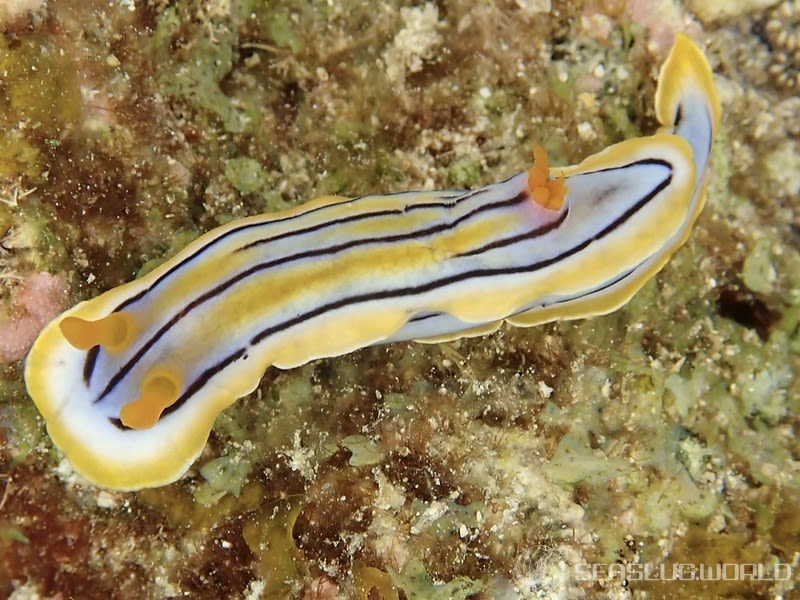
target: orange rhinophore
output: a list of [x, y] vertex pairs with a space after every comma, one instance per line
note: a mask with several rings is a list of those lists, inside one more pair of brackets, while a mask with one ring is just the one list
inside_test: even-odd
[[549, 179], [549, 164], [546, 152], [542, 147], [533, 143], [534, 165], [528, 171], [528, 187], [531, 198], [539, 205], [550, 210], [560, 210], [563, 205], [567, 190], [564, 174], [556, 179]]
[[95, 346], [101, 346], [111, 352], [117, 352], [125, 349], [135, 337], [136, 329], [133, 317], [128, 312], [114, 312], [100, 319], [92, 321], [73, 316], [64, 317], [59, 323], [59, 327], [64, 337], [70, 345], [79, 350], [88, 350]]
[[120, 413], [120, 420], [124, 426], [138, 430], [152, 428], [158, 421], [163, 411], [177, 401], [181, 388], [181, 381], [179, 375], [172, 370], [162, 367], [151, 373], [147, 378], [141, 388], [141, 394], [139, 398], [122, 406]]

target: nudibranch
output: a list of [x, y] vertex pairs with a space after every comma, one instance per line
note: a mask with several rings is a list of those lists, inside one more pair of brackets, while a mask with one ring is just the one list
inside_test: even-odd
[[663, 128], [653, 135], [620, 142], [570, 167], [549, 168], [543, 151], [536, 149], [534, 168], [476, 190], [418, 191], [356, 197], [323, 197], [286, 211], [246, 218], [209, 231], [151, 273], [79, 304], [55, 319], [42, 332], [27, 356], [25, 374], [28, 391], [46, 422], [49, 435], [81, 474], [98, 486], [128, 490], [166, 484], [179, 478], [201, 453], [217, 415], [238, 398], [254, 391], [268, 365], [288, 369], [318, 358], [344, 354], [369, 345], [408, 340], [435, 342], [492, 332], [504, 321], [517, 326], [609, 313], [628, 301], [684, 242], [703, 205], [710, 151], [721, 113], [710, 69], [702, 52], [686, 36], [679, 35], [659, 75], [655, 112]]

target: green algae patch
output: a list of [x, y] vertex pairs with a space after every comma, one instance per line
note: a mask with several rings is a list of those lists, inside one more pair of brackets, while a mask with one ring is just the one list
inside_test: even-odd
[[384, 456], [379, 447], [376, 443], [367, 437], [362, 435], [353, 435], [345, 437], [341, 440], [341, 444], [350, 451], [351, 455], [348, 464], [355, 467], [368, 466], [378, 464], [383, 460]]
[[[183, 61], [170, 60], [160, 72], [158, 79], [159, 88], [168, 95], [184, 100], [195, 108], [214, 116], [220, 121], [224, 129], [231, 133], [243, 133], [253, 128], [252, 120], [242, 108], [224, 93], [221, 87], [222, 80], [231, 72], [238, 57], [235, 47], [238, 38], [236, 31], [238, 24], [222, 19], [208, 22], [208, 27], [213, 29], [213, 35], [206, 35], [195, 38], [187, 49], [188, 55]], [[160, 17], [153, 39], [152, 52], [155, 58], [168, 54], [170, 43], [179, 35], [184, 24], [182, 19], [189, 8], [180, 2], [177, 6], [171, 7]]]
[[[182, 230], [172, 233], [169, 238], [169, 246], [160, 256], [146, 260], [141, 266], [136, 273], [136, 278], [141, 277], [152, 271], [184, 248], [191, 242], [198, 237], [199, 233], [194, 230]], [[154, 222], [160, 220], [158, 216], [151, 214], [149, 221]]]
[[446, 582], [435, 581], [428, 573], [423, 563], [417, 559], [412, 559], [405, 566], [401, 572], [397, 572], [391, 569], [388, 570], [392, 583], [398, 588], [403, 590], [409, 600], [464, 600], [482, 591], [486, 587], [483, 582], [460, 576]]
[[[708, 573], [716, 573], [717, 565], [763, 565], [769, 568], [768, 548], [763, 541], [755, 540], [746, 532], [711, 532], [701, 525], [690, 525], [684, 535], [677, 539], [671, 554], [664, 564], [667, 574], [673, 574], [673, 564], [680, 571], [680, 565], [686, 565], [690, 568], [699, 570], [701, 564]], [[730, 574], [718, 577], [713, 581], [701, 582], [698, 575], [691, 579], [687, 571], [685, 578], [677, 577], [668, 582], [662, 581], [640, 581], [632, 582], [631, 589], [634, 593], [661, 593], [665, 585], [669, 585], [669, 593], [679, 597], [697, 597], [698, 589], [707, 593], [709, 597], [739, 597], [752, 595], [756, 589], [766, 590], [765, 582], [759, 582], [747, 577], [735, 577]], [[710, 583], [714, 587], [704, 587], [704, 583]]]
[[[7, 469], [23, 463], [34, 455], [46, 437], [45, 431], [39, 414], [32, 402], [28, 399], [21, 381], [21, 367], [5, 366], [0, 372], [0, 450], [0, 475]], [[55, 457], [54, 449], [50, 454]], [[6, 315], [0, 315], [1, 319]]]
[[0, 525], [0, 545], [4, 542], [14, 542], [26, 544], [30, 544], [30, 541], [18, 527], [4, 525]]
[[30, 180], [35, 181], [40, 178], [41, 163], [40, 158], [40, 149], [19, 134], [5, 128], [0, 135], [0, 176], [7, 178], [23, 175]]
[[242, 534], [250, 550], [256, 557], [258, 572], [265, 582], [264, 593], [267, 598], [289, 597], [292, 591], [297, 589], [301, 580], [307, 573], [306, 560], [293, 538], [293, 530], [305, 502], [304, 497], [294, 496], [277, 501], [265, 506], [244, 525]]
[[279, 3], [269, 2], [262, 8], [253, 13], [258, 22], [259, 31], [264, 38], [279, 48], [284, 48], [296, 55], [302, 52], [305, 47], [302, 37], [297, 31], [296, 19], [292, 19], [292, 13], [286, 7], [282, 7]]
[[229, 516], [256, 509], [263, 500], [265, 491], [262, 485], [254, 482], [244, 484], [238, 496], [227, 494], [217, 498], [207, 506], [198, 502], [192, 490], [183, 485], [175, 484], [159, 488], [144, 489], [137, 492], [137, 500], [144, 506], [149, 508], [166, 520], [170, 527], [207, 531], [224, 522]]
[[232, 36], [226, 34], [222, 40], [215, 44], [210, 41], [200, 41], [194, 51], [194, 58], [172, 72], [163, 74], [160, 79], [160, 86], [166, 93], [185, 100], [198, 108], [203, 109], [216, 116], [228, 132], [241, 133], [251, 126], [245, 114], [236, 107], [220, 88], [220, 82], [233, 66], [234, 54], [232, 46]]
[[552, 480], [565, 485], [571, 485], [581, 482], [589, 482], [598, 485], [624, 473], [630, 468], [629, 461], [619, 458], [614, 458], [592, 450], [588, 438], [588, 430], [573, 429], [562, 437], [553, 456], [543, 467], [544, 474]]
[[752, 291], [764, 294], [769, 294], [773, 291], [776, 278], [776, 270], [771, 258], [770, 241], [766, 239], [759, 239], [745, 259], [743, 264], [742, 273], [742, 278], [745, 285]]
[[450, 164], [449, 178], [456, 187], [461, 188], [466, 188], [475, 186], [480, 180], [481, 172], [480, 165], [474, 160], [465, 156], [464, 158], [458, 158]]
[[214, 504], [227, 494], [239, 496], [251, 468], [250, 462], [237, 456], [226, 455], [209, 461], [202, 466], [199, 471], [205, 481], [195, 489], [194, 496], [197, 502], [205, 506], [210, 506]]
[[6, 35], [0, 36], [0, 71], [3, 75], [2, 88], [4, 93], [0, 95], [0, 176], [11, 179], [23, 176], [29, 181], [36, 183], [42, 182], [43, 160], [43, 145], [46, 140], [60, 140], [79, 118], [82, 104], [75, 60], [55, 44], [51, 36], [38, 33], [12, 42]]
[[229, 159], [225, 165], [225, 175], [236, 190], [242, 193], [247, 194], [262, 190], [267, 186], [267, 178], [262, 166], [255, 160], [250, 158], [242, 157], [241, 158]]
[[39, 419], [38, 413], [32, 404], [16, 403], [0, 407], [0, 429], [6, 429], [6, 423], [10, 425], [5, 433], [5, 441], [8, 445], [10, 458], [16, 464], [24, 461], [35, 451], [37, 447], [45, 438], [44, 432]]
[[1, 104], [3, 119], [8, 122], [12, 120], [23, 120], [30, 127], [42, 134], [57, 138], [63, 128], [75, 123], [80, 115], [81, 99], [77, 76], [77, 64], [61, 48], [54, 44], [51, 37], [38, 33], [11, 44], [6, 36], [0, 37], [0, 68], [4, 75], [4, 96]]
[[[356, 593], [357, 600], [397, 600], [399, 599], [398, 591], [388, 573], [375, 567], [365, 565], [362, 563], [357, 563], [353, 565], [351, 572]], [[379, 594], [380, 598], [375, 598], [374, 593]]]

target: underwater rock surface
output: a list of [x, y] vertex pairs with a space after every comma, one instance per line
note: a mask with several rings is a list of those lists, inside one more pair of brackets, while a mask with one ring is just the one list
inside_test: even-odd
[[[451, 598], [616, 597], [647, 592], [650, 597], [787, 596], [796, 590], [800, 537], [798, 464], [800, 325], [800, 109], [784, 79], [769, 76], [776, 59], [763, 25], [797, 3], [698, 19], [679, 1], [560, 2], [263, 2], [251, 0], [65, 1], [21, 5], [2, 25], [0, 40], [0, 252], [5, 324], [23, 316], [16, 298], [25, 282], [43, 271], [64, 279], [73, 303], [147, 272], [200, 233], [232, 219], [295, 205], [314, 196], [478, 185], [516, 172], [531, 163], [530, 142], [542, 143], [555, 164], [569, 164], [614, 142], [654, 131], [653, 96], [662, 40], [684, 30], [706, 47], [724, 108], [706, 207], [687, 244], [629, 304], [612, 315], [436, 345], [394, 344], [283, 371], [271, 368], [255, 393], [224, 411], [201, 458], [187, 477], [170, 487], [114, 494], [83, 483], [54, 449], [22, 383], [21, 361], [3, 364], [0, 393], [0, 596], [29, 597]], [[767, 576], [717, 581], [622, 580], [620, 572], [717, 563], [765, 565]]]

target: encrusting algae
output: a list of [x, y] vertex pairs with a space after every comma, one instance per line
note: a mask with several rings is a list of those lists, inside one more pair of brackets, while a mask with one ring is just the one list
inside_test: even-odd
[[[20, 361], [4, 364], [0, 399], [0, 595], [13, 597], [374, 598], [508, 598], [647, 595], [655, 597], [790, 596], [797, 586], [795, 558], [800, 549], [797, 417], [800, 412], [800, 252], [797, 242], [799, 136], [782, 90], [736, 71], [736, 44], [763, 44], [740, 20], [760, 17], [736, 13], [699, 26], [679, 1], [400, 3], [208, 1], [66, 2], [44, 4], [1, 24], [0, 192], [35, 190], [0, 208], [0, 222], [16, 242], [0, 247], [4, 301], [11, 307], [20, 281], [46, 271], [67, 281], [70, 302], [90, 298], [154, 267], [203, 231], [242, 216], [281, 209], [318, 195], [479, 185], [530, 166], [530, 143], [538, 140], [556, 165], [575, 162], [620, 139], [653, 132], [655, 75], [663, 57], [652, 55], [648, 40], [664, 33], [629, 17], [644, 8], [705, 42], [724, 108], [706, 206], [686, 246], [624, 307], [611, 315], [435, 345], [391, 344], [282, 371], [270, 369], [255, 392], [221, 414], [199, 461], [185, 478], [171, 486], [132, 493], [109, 492], [85, 484], [53, 448], [24, 388]], [[601, 566], [700, 564], [755, 564], [782, 577], [720, 581], [624, 581]], [[581, 577], [589, 564], [601, 565], [598, 578]]]

